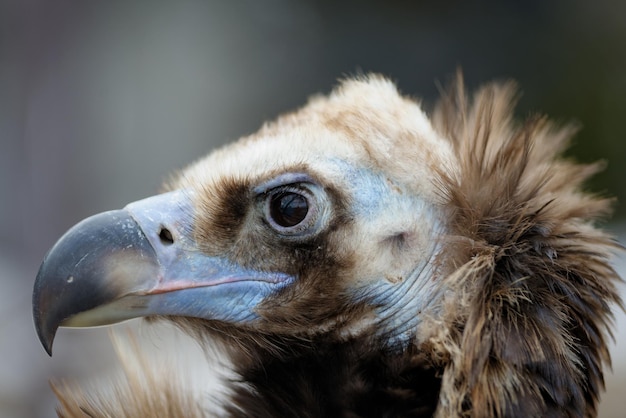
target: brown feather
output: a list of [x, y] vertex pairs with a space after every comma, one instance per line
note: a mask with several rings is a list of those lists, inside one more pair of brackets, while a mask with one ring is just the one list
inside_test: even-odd
[[557, 127], [543, 118], [531, 118], [519, 126], [512, 119], [515, 91], [513, 84], [491, 84], [479, 90], [472, 101], [468, 100], [460, 76], [456, 84], [438, 104], [432, 118], [435, 128], [452, 142], [461, 163], [458, 177], [442, 172], [441, 190], [449, 201], [451, 233], [448, 254], [455, 254], [443, 287], [447, 288], [444, 315], [435, 321], [442, 332], [436, 332], [429, 342], [442, 360], [444, 370], [438, 416], [595, 416], [600, 392], [604, 386], [602, 369], [610, 363], [606, 339], [610, 332], [610, 303], [620, 303], [615, 286], [619, 278], [608, 262], [618, 245], [612, 238], [592, 226], [592, 222], [609, 214], [611, 200], [582, 193], [581, 183], [598, 170], [598, 165], [580, 165], [559, 158], [574, 130], [569, 126]]

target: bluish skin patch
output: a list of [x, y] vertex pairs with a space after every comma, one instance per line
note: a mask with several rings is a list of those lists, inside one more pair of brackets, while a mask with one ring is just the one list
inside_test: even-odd
[[[393, 211], [410, 218], [404, 226], [402, 221], [397, 222], [398, 230], [387, 231], [388, 235], [383, 234], [372, 238], [380, 240], [382, 245], [393, 245], [392, 240], [385, 244], [381, 241], [404, 233], [411, 234], [410, 226], [417, 220], [431, 224], [431, 234], [435, 235], [442, 227], [433, 205], [426, 201], [421, 197], [410, 193], [401, 185], [396, 183], [382, 174], [368, 168], [356, 167], [343, 160], [335, 160], [333, 165], [341, 172], [350, 189], [351, 202], [350, 209], [361, 222], [375, 222], [381, 218], [390, 216], [385, 211]], [[434, 285], [432, 281], [432, 259], [439, 249], [439, 244], [433, 243], [427, 254], [421, 254], [414, 267], [400, 282], [392, 283], [384, 277], [370, 278], [365, 285], [356, 290], [357, 300], [366, 301], [377, 307], [376, 312], [383, 332], [389, 332], [390, 344], [399, 343], [403, 345], [414, 336], [415, 330], [421, 319], [420, 314], [429, 304], [434, 292]]]
[[427, 211], [433, 213], [426, 201], [419, 196], [412, 195], [405, 187], [398, 183], [392, 183], [393, 180], [374, 170], [362, 167], [356, 167], [345, 160], [335, 159], [330, 162], [336, 167], [350, 188], [350, 195], [352, 199], [350, 208], [356, 216], [367, 220], [380, 218], [382, 210], [393, 210], [402, 213]]

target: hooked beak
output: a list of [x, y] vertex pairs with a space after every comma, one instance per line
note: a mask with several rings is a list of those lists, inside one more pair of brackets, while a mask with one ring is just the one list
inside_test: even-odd
[[137, 317], [153, 315], [179, 315], [231, 322], [250, 322], [258, 318], [254, 308], [268, 295], [290, 281], [292, 277], [284, 274], [246, 269], [222, 257], [210, 256], [201, 251], [193, 235], [194, 210], [191, 191], [178, 190], [131, 203], [126, 208], [102, 213], [83, 220], [63, 235], [44, 258], [35, 282], [33, 296], [33, 313], [36, 330], [43, 346], [50, 356], [55, 334], [59, 326], [82, 327], [105, 325]]

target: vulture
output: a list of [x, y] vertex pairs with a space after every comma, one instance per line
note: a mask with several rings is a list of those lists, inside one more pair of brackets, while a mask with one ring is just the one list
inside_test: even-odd
[[305, 106], [262, 126], [259, 131], [209, 154], [170, 178], [162, 193], [83, 220], [61, 237], [44, 258], [34, 284], [33, 309], [36, 332], [49, 355], [57, 328], [100, 326], [139, 317], [172, 322], [205, 348], [217, 343], [227, 355], [234, 375], [222, 381], [225, 395], [220, 405], [211, 405], [213, 387], [188, 392], [184, 384], [192, 371], [143, 362], [141, 346], [133, 358], [121, 358], [128, 372], [111, 386], [87, 388], [73, 383], [53, 384], [59, 417], [540, 417], [595, 417], [604, 386], [603, 373], [610, 366], [611, 308], [623, 305], [615, 288], [621, 279], [609, 262], [619, 244], [595, 224], [609, 214], [613, 200], [584, 190], [583, 182], [602, 168], [600, 164], [580, 164], [562, 156], [576, 129], [536, 115], [518, 121], [513, 113], [518, 96], [515, 82], [493, 82], [469, 94], [459, 74], [427, 111], [418, 100], [401, 95], [392, 81], [377, 74], [344, 79], [329, 95], [312, 97]]

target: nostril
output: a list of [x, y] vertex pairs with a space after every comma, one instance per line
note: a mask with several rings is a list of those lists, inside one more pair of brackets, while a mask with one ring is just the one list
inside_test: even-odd
[[164, 245], [171, 245], [175, 242], [174, 241], [172, 234], [169, 229], [165, 227], [161, 227], [160, 231], [159, 232], [159, 237], [161, 241]]

